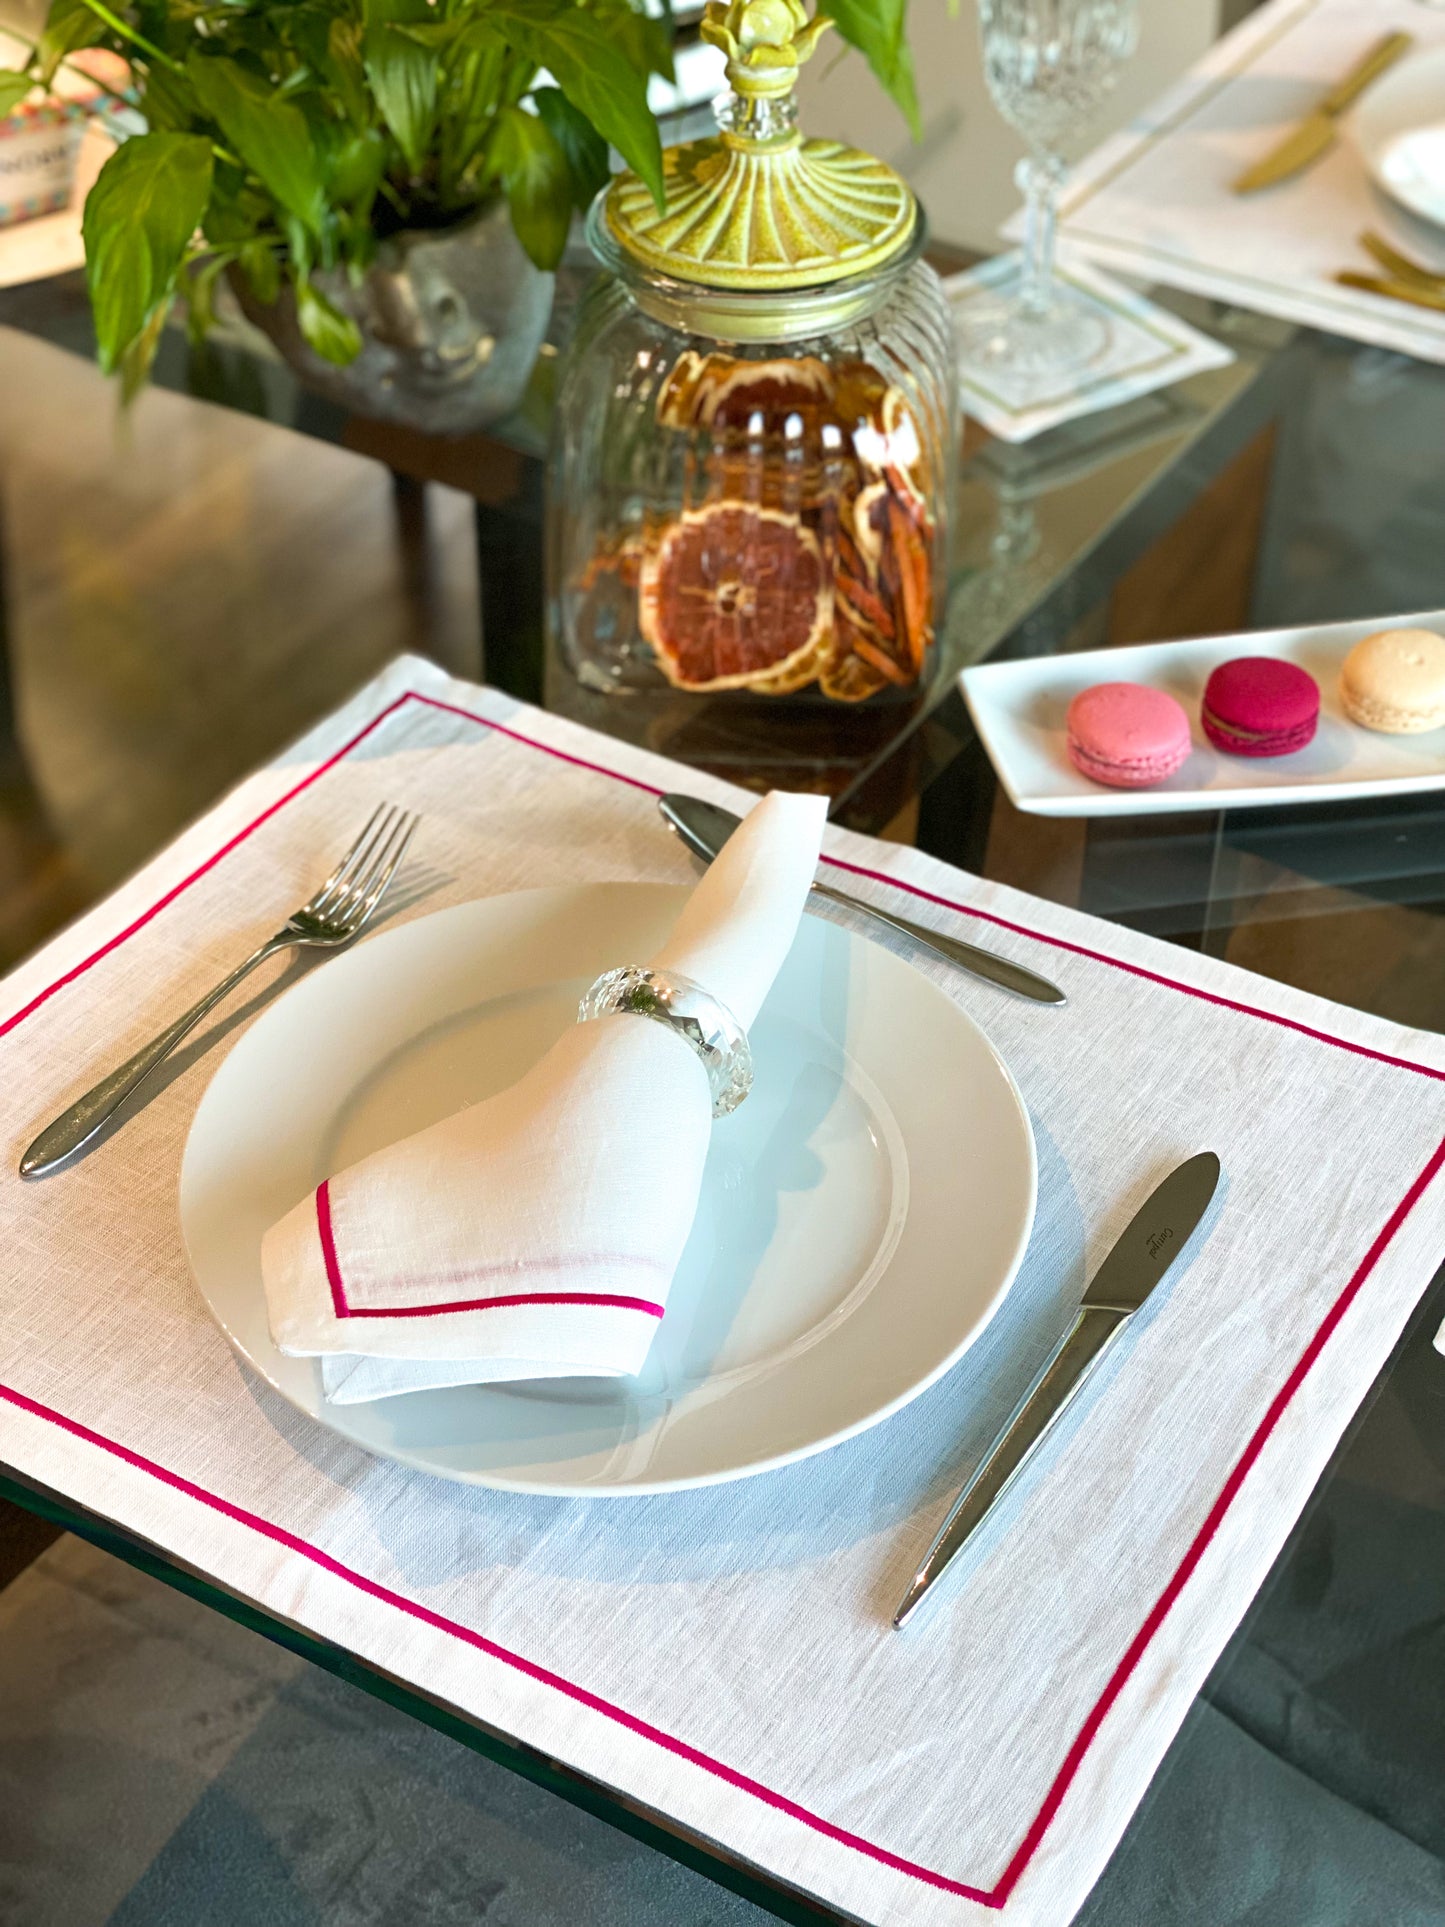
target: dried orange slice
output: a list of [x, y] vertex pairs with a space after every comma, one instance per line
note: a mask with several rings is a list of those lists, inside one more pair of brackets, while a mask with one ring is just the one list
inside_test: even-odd
[[853, 534], [861, 560], [876, 580], [880, 568], [887, 529], [887, 507], [892, 493], [886, 481], [879, 481], [860, 490], [853, 502]]
[[695, 425], [698, 420], [702, 394], [716, 377], [715, 365], [721, 358], [688, 349], [682, 352], [667, 374], [658, 392], [655, 409], [658, 422], [665, 426], [679, 428]]
[[883, 476], [896, 493], [907, 494], [920, 512], [926, 513], [929, 478], [927, 445], [914, 412], [902, 388], [888, 382], [880, 372], [865, 363], [849, 363], [837, 372], [838, 412], [851, 423], [851, 445], [866, 483]]
[[777, 670], [763, 673], [751, 679], [746, 686], [750, 692], [767, 696], [774, 696], [795, 693], [817, 679], [827, 658], [827, 638], [823, 637], [813, 649], [791, 659]]
[[694, 437], [686, 458], [691, 502], [730, 500], [797, 514], [809, 513], [856, 478], [856, 466], [834, 406], [832, 372], [822, 361], [810, 356], [755, 361], [688, 350], [678, 357], [658, 394], [658, 421]]
[[639, 584], [639, 626], [669, 680], [679, 687], [700, 691], [759, 686], [767, 693], [782, 693], [805, 663], [814, 663], [832, 623], [832, 584], [818, 541], [796, 516], [765, 507], [721, 501], [688, 511], [669, 523], [643, 560]]
[[701, 426], [724, 432], [767, 436], [784, 435], [791, 415], [814, 419], [831, 408], [835, 388], [828, 367], [814, 356], [755, 361], [688, 350], [679, 356], [659, 391], [656, 407], [658, 421], [677, 428]]
[[819, 672], [820, 687], [824, 695], [833, 700], [845, 702], [861, 702], [881, 689], [887, 679], [876, 667], [857, 652], [856, 646], [861, 633], [840, 610], [836, 617], [831, 646], [825, 656]]
[[828, 368], [814, 356], [758, 362], [738, 361], [723, 377], [704, 384], [700, 422], [717, 432], [786, 437], [790, 429], [799, 439], [810, 424], [831, 410], [835, 390]]

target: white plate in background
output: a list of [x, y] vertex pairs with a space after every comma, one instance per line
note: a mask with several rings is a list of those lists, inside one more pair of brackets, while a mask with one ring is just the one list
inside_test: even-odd
[[1391, 198], [1425, 220], [1445, 228], [1445, 48], [1436, 48], [1401, 61], [1369, 88], [1349, 117], [1350, 131], [1370, 176]]
[[[269, 1335], [258, 1257], [262, 1233], [330, 1173], [513, 1082], [575, 1018], [579, 995], [602, 969], [655, 952], [689, 893], [682, 887], [620, 884], [531, 891], [456, 906], [378, 935], [317, 969], [256, 1020], [222, 1065], [196, 1111], [181, 1170], [179, 1211], [194, 1274], [209, 1307], [240, 1354], [295, 1406], [366, 1449], [454, 1479], [548, 1494], [612, 1497], [709, 1484], [784, 1465], [868, 1429], [927, 1388], [976, 1340], [1006, 1292], [1026, 1247], [1035, 1201], [1035, 1154], [1026, 1109], [1008, 1073], [977, 1026], [928, 978], [881, 947], [808, 915], [752, 1035], [757, 1077], [750, 1099], [715, 1127], [699, 1212], [645, 1371], [636, 1381], [580, 1379], [420, 1392], [359, 1405], [327, 1405], [315, 1361], [282, 1357]], [[618, 1145], [618, 1156], [666, 1157], [666, 1145]]]
[[[1308, 801], [1330, 801], [1445, 788], [1445, 728], [1409, 737], [1370, 732], [1346, 719], [1336, 688], [1342, 660], [1357, 640], [1384, 628], [1421, 627], [1445, 635], [1445, 609], [1419, 614], [1101, 650], [980, 665], [962, 672], [964, 694], [983, 743], [1010, 799], [1020, 810], [1054, 816], [1099, 816], [1245, 808]], [[1162, 689], [1179, 699], [1191, 721], [1192, 751], [1181, 769], [1165, 781], [1146, 789], [1110, 789], [1091, 781], [1076, 769], [1067, 755], [1065, 718], [1074, 694], [1105, 680], [1135, 682]], [[1296, 662], [1314, 676], [1321, 689], [1321, 715], [1315, 739], [1304, 750], [1274, 758], [1238, 757], [1216, 750], [1205, 738], [1198, 719], [1204, 688], [1213, 667], [1240, 656], [1274, 656]]]

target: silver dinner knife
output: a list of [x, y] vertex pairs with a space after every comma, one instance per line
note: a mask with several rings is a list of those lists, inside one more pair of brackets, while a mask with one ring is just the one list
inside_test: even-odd
[[[1066, 994], [1045, 978], [989, 950], [920, 925], [816, 880], [811, 887], [814, 893], [859, 912], [905, 934], [977, 976], [1018, 995], [1049, 1005], [1063, 1005]], [[658, 806], [665, 820], [691, 851], [705, 862], [711, 862], [742, 820], [724, 808], [679, 792], [661, 796]]]
[[1167, 1273], [1208, 1209], [1222, 1170], [1217, 1155], [1208, 1151], [1189, 1158], [1161, 1182], [1126, 1227], [1087, 1288], [1073, 1326], [1049, 1358], [950, 1509], [914, 1575], [892, 1621], [895, 1628], [903, 1627], [995, 1503], [999, 1501], [1114, 1339]]

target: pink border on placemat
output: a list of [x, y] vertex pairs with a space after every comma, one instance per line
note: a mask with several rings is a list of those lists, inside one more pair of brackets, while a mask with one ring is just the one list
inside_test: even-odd
[[[330, 1180], [323, 1180], [315, 1192], [317, 1231], [335, 1316], [339, 1319], [366, 1318], [413, 1318], [526, 1305], [585, 1305], [639, 1311], [660, 1319], [666, 1310], [662, 1304], [632, 1296], [591, 1292], [532, 1292], [393, 1307], [354, 1308], [347, 1298], [335, 1240], [330, 1201]], [[539, 1260], [497, 1268], [512, 1277], [525, 1270], [555, 1270], [564, 1265], [588, 1268], [594, 1265], [631, 1266], [657, 1274], [663, 1269], [656, 1261], [627, 1254], [597, 1254], [550, 1261]]]
[[[995, 1887], [986, 1890], [943, 1875], [857, 1836], [614, 1704], [345, 1565], [314, 1545], [12, 1388], [0, 1384], [0, 1399], [75, 1436], [289, 1550], [361, 1591], [505, 1664], [834, 1841], [930, 1886], [998, 1910], [1005, 1904], [1052, 1822], [1097, 1732], [1206, 1550], [1273, 1430], [1390, 1242], [1445, 1161], [1444, 1138], [1382, 1227], [1262, 1417], [1179, 1565], [1124, 1654], [1067, 1753], [1043, 1803]], [[658, 787], [546, 744], [469, 710], [408, 690], [386, 707], [343, 746], [108, 942], [37, 995], [0, 1026], [1, 1038], [148, 923], [280, 810], [343, 759], [406, 703], [414, 701], [453, 714], [550, 756], [658, 796]], [[1293, 1029], [1316, 1041], [1445, 1083], [1445, 1071], [1375, 1051], [1281, 1016], [1189, 985], [836, 858], [823, 859], [837, 867], [954, 911], [1249, 1016]]]

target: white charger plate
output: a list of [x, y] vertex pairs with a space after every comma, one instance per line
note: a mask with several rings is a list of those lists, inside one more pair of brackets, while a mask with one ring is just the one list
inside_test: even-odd
[[[1419, 627], [1445, 634], [1445, 610], [1321, 626], [1237, 634], [983, 665], [962, 672], [966, 700], [991, 761], [1011, 800], [1019, 810], [1053, 816], [1106, 816], [1246, 808], [1309, 801], [1332, 801], [1445, 788], [1445, 728], [1414, 736], [1392, 736], [1365, 729], [1346, 718], [1337, 697], [1340, 666], [1353, 643], [1383, 628]], [[1111, 789], [1094, 783], [1075, 768], [1067, 755], [1066, 714], [1073, 695], [1098, 682], [1118, 680], [1146, 684], [1176, 696], [1191, 720], [1192, 750], [1178, 773], [1149, 789]], [[1217, 751], [1205, 738], [1198, 719], [1204, 688], [1213, 667], [1238, 656], [1274, 656], [1299, 663], [1321, 687], [1321, 715], [1315, 739], [1302, 751], [1275, 758], [1244, 758]]]
[[[263, 1232], [330, 1173], [512, 1083], [573, 1020], [581, 991], [606, 967], [653, 954], [674, 922], [686, 889], [622, 884], [531, 891], [461, 905], [376, 936], [309, 975], [256, 1021], [216, 1074], [195, 1115], [180, 1173], [180, 1216], [194, 1274], [210, 1309], [239, 1353], [292, 1404], [368, 1450], [455, 1479], [545, 1494], [605, 1496], [649, 1493], [714, 1483], [788, 1464], [875, 1425], [932, 1384], [976, 1339], [1003, 1298], [1026, 1247], [1035, 1202], [1036, 1160], [1026, 1108], [1008, 1072], [976, 1025], [926, 977], [881, 947], [808, 915], [753, 1033], [757, 1080], [747, 1103], [715, 1126], [697, 1218], [644, 1373], [637, 1380], [560, 1380], [416, 1393], [357, 1406], [327, 1405], [315, 1361], [284, 1358], [269, 1339], [258, 1255]], [[665, 1144], [618, 1145], [618, 1156], [666, 1157]]]
[[1398, 63], [1369, 89], [1350, 115], [1349, 128], [1368, 173], [1388, 196], [1425, 220], [1445, 228], [1445, 46], [1423, 52]]

